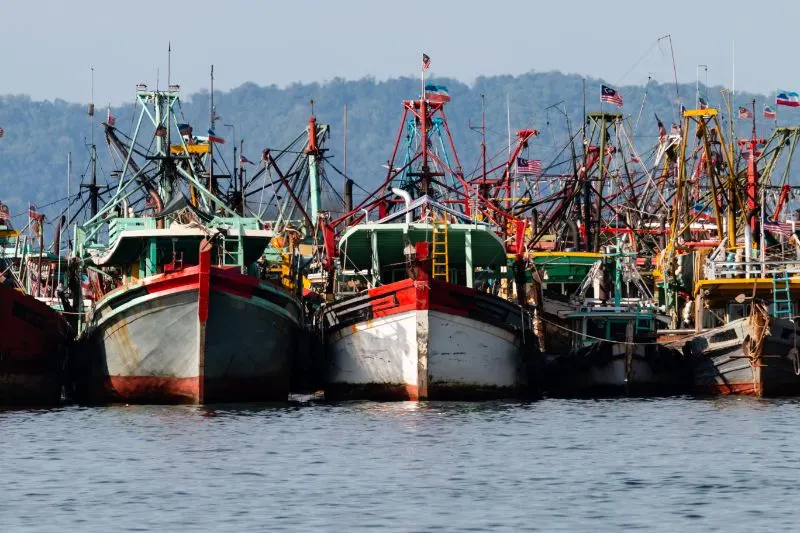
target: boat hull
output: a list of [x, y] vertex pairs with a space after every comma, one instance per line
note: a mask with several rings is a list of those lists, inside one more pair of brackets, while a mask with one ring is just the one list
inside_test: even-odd
[[88, 401], [100, 403], [209, 403], [243, 401], [284, 401], [288, 398], [291, 360], [299, 329], [300, 303], [292, 296], [278, 288], [232, 270], [211, 267], [207, 273], [201, 272], [201, 267], [190, 267], [179, 273], [156, 276], [136, 285], [110, 293], [97, 305], [86, 335], [89, 358], [85, 391]]
[[628, 345], [599, 342], [567, 355], [556, 355], [547, 359], [548, 395], [566, 397], [617, 396], [663, 396], [691, 392], [691, 381], [690, 366], [680, 352], [655, 344]]
[[0, 323], [2, 327], [0, 334], [0, 404], [11, 405], [56, 404], [60, 402], [65, 381], [65, 370], [66, 355], [71, 339], [71, 330], [62, 316], [42, 302], [9, 286], [0, 284]]
[[334, 400], [349, 399], [365, 399], [382, 401], [421, 400], [476, 400], [520, 397], [530, 393], [534, 382], [533, 369], [538, 358], [535, 337], [527, 324], [523, 333], [523, 315], [520, 307], [501, 299], [465, 288], [435, 281], [419, 282], [406, 280], [372, 289], [356, 297], [333, 304], [325, 310], [327, 359], [326, 398]]
[[693, 362], [694, 385], [697, 393], [720, 395], [736, 394], [765, 397], [800, 396], [800, 345], [799, 331], [791, 320], [770, 318], [760, 357], [751, 357], [747, 346], [749, 338], [756, 338], [756, 325], [747, 317], [732, 322], [723, 327], [694, 337], [688, 341], [684, 349]]

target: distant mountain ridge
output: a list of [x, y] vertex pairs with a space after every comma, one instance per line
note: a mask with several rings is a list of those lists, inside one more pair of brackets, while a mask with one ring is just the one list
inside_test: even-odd
[[[245, 139], [244, 155], [256, 163], [264, 147], [279, 149], [304, 130], [313, 100], [317, 121], [331, 125], [331, 138], [327, 146], [331, 164], [342, 170], [343, 108], [348, 105], [347, 159], [349, 175], [367, 190], [384, 179], [386, 170], [382, 166], [390, 157], [400, 124], [403, 100], [419, 96], [420, 79], [400, 78], [384, 81], [367, 78], [355, 81], [335, 79], [325, 83], [294, 84], [284, 88], [246, 83], [229, 91], [215, 93], [215, 107], [219, 116], [216, 133], [231, 140], [234, 125], [237, 138]], [[542, 133], [531, 145], [528, 157], [541, 159], [546, 167], [568, 141], [566, 111], [573, 134], [580, 128], [584, 102], [584, 78], [557, 72], [531, 72], [525, 75], [480, 77], [471, 86], [448, 78], [433, 78], [434, 83], [447, 86], [453, 101], [445, 109], [465, 175], [478, 169], [480, 136], [468, 126], [481, 123], [481, 95], [485, 96], [488, 153], [499, 163], [506, 154], [507, 138], [506, 101], [510, 106], [511, 130], [533, 127]], [[91, 124], [86, 105], [59, 100], [37, 101], [22, 95], [0, 96], [0, 125], [6, 132], [0, 143], [0, 201], [10, 204], [13, 214], [23, 213], [32, 202], [52, 217], [66, 205], [64, 201], [53, 203], [66, 196], [67, 153], [72, 152], [73, 169], [72, 192], [88, 169]], [[637, 145], [649, 149], [656, 141], [655, 113], [668, 124], [678, 120], [675, 84], [650, 82], [647, 86], [616, 86], [625, 101], [623, 113], [629, 117]], [[183, 97], [181, 120], [193, 125], [196, 133], [206, 131], [209, 119], [209, 92], [203, 91]], [[106, 116], [106, 110], [98, 106], [95, 118], [95, 138], [100, 156], [99, 179], [103, 183], [112, 169], [100, 123]], [[761, 118], [764, 103], [775, 104], [768, 96], [737, 92], [735, 107], [755, 100], [760, 135], [775, 123]], [[600, 79], [586, 78], [586, 107], [589, 112], [600, 110]], [[119, 129], [131, 132], [133, 124], [133, 104], [111, 108]], [[695, 105], [695, 83], [679, 85], [681, 100], [689, 109]], [[701, 88], [712, 106], [722, 106], [721, 87]], [[781, 109], [782, 122], [800, 123], [800, 111]], [[749, 133], [750, 121], [735, 120], [742, 135]], [[231, 141], [223, 149], [226, 162], [232, 164]], [[616, 109], [605, 103], [606, 110]]]

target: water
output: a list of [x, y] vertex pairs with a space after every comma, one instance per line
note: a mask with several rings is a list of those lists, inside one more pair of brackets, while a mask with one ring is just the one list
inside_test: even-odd
[[657, 400], [572, 401], [548, 400], [535, 403], [427, 403], [209, 407], [71, 407], [54, 410], [10, 410], [0, 412], [0, 523], [3, 531], [351, 531], [667, 531], [796, 531], [797, 482], [800, 477], [800, 402], [726, 398], [715, 400], [678, 398]]

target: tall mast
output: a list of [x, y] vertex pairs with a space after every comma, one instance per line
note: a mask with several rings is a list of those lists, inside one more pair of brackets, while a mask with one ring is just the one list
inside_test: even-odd
[[90, 145], [91, 170], [90, 183], [87, 185], [80, 185], [89, 190], [90, 202], [90, 212], [92, 217], [97, 215], [99, 208], [99, 187], [97, 186], [96, 167], [97, 154], [94, 136], [95, 123], [94, 118], [94, 69], [92, 66], [91, 71], [91, 100], [88, 113], [91, 118]]
[[[214, 101], [214, 66], [213, 63], [210, 67], [210, 129], [216, 133], [215, 125], [216, 121], [216, 115]], [[208, 188], [213, 194], [214, 181], [213, 183], [214, 167], [214, 143], [209, 142], [210, 148], [208, 184]]]
[[311, 115], [309, 119], [307, 148], [306, 149], [309, 171], [310, 201], [310, 216], [312, 223], [316, 226], [319, 214], [321, 201], [321, 192], [319, 176], [318, 160], [319, 150], [317, 144], [317, 132], [316, 119], [314, 115], [314, 100], [310, 100], [311, 110]]
[[584, 184], [583, 183], [584, 223], [584, 243], [585, 251], [590, 251], [592, 242], [591, 235], [591, 186], [589, 180], [587, 165], [588, 145], [586, 134], [587, 115], [586, 114], [586, 81], [584, 77], [582, 80], [583, 90], [583, 102], [582, 149], [583, 161], [582, 168]]

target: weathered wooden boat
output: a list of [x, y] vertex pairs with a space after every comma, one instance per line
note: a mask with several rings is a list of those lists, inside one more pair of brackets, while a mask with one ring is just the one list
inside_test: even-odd
[[[404, 102], [404, 114], [385, 182], [360, 206], [333, 222], [321, 221], [332, 298], [321, 310], [327, 361], [325, 393], [327, 399], [413, 400], [515, 398], [538, 392], [540, 354], [528, 310], [519, 303], [498, 297], [500, 284], [518, 283], [517, 301], [525, 303], [523, 223], [490, 203], [480, 191], [463, 177], [443, 113], [443, 102], [429, 101], [424, 97]], [[406, 131], [405, 162], [394, 164]], [[520, 147], [535, 133], [531, 130], [520, 135]], [[377, 222], [367, 219], [377, 212]], [[490, 181], [483, 180], [484, 193]]]
[[[118, 138], [112, 125], [105, 124], [110, 143], [125, 154], [126, 168], [136, 169], [130, 177], [121, 172], [119, 191], [85, 224], [76, 230], [76, 251], [86, 265], [94, 302], [83, 325], [81, 359], [74, 364], [80, 399], [91, 402], [164, 403], [209, 403], [239, 401], [286, 401], [289, 393], [291, 364], [303, 313], [298, 295], [269, 280], [261, 279], [256, 264], [273, 236], [256, 217], [242, 217], [213, 192], [211, 141], [191, 137], [191, 127], [177, 124], [170, 110], [177, 100], [177, 88], [166, 91], [136, 91], [142, 108], [137, 133], [144, 118], [153, 120], [155, 153], [148, 157], [159, 163], [152, 176], [143, 172], [144, 164], [135, 164], [135, 142], [126, 144]], [[143, 188], [150, 205], [136, 214], [127, 199]], [[169, 145], [170, 131], [180, 131], [180, 144]], [[109, 235], [106, 243], [98, 238], [104, 229]]]
[[[529, 314], [519, 305], [472, 287], [472, 262], [488, 265], [505, 255], [502, 241], [486, 225], [464, 224], [447, 224], [449, 264], [454, 279], [462, 280], [463, 285], [431, 277], [432, 260], [426, 239], [435, 231], [434, 225], [425, 223], [395, 224], [366, 223], [349, 228], [339, 244], [342, 261], [360, 271], [373, 264], [375, 275], [370, 288], [326, 305], [323, 309], [328, 364], [326, 398], [390, 400], [453, 399], [468, 400], [523, 397], [535, 390], [539, 358], [537, 342], [532, 330]], [[403, 257], [403, 251], [412, 246], [414, 258]], [[378, 282], [377, 276], [396, 281]], [[407, 277], [406, 260], [412, 277]]]
[[[671, 238], [663, 254], [657, 279], [662, 299], [673, 321], [672, 327], [690, 331], [683, 349], [693, 366], [695, 391], [705, 394], [741, 394], [757, 396], [794, 396], [800, 394], [800, 365], [797, 354], [798, 331], [794, 321], [798, 314], [800, 287], [800, 242], [797, 238], [795, 217], [780, 216], [791, 200], [788, 182], [792, 160], [792, 148], [800, 136], [798, 128], [776, 128], [769, 140], [757, 138], [754, 121], [751, 138], [737, 141], [745, 168], [737, 169], [733, 147], [727, 145], [715, 109], [684, 110], [684, 125], [671, 224]], [[687, 142], [693, 127], [700, 157], [687, 157]], [[775, 168], [782, 168], [782, 184], [777, 187], [769, 184]], [[700, 217], [707, 220], [701, 233], [692, 233], [691, 228]], [[691, 174], [685, 166], [695, 160], [695, 168]]]
[[72, 338], [72, 331], [62, 315], [26, 291], [25, 283], [19, 277], [26, 269], [20, 269], [19, 259], [24, 259], [24, 251], [28, 246], [19, 241], [19, 233], [11, 227], [7, 207], [0, 202], [0, 404], [56, 404], [61, 401], [65, 377], [65, 366], [67, 351]]
[[[96, 402], [161, 403], [204, 403], [265, 400], [286, 400], [289, 392], [290, 368], [300, 324], [300, 304], [297, 297], [275, 284], [241, 272], [237, 265], [220, 265], [219, 249], [206, 239], [207, 229], [129, 229], [134, 225], [146, 224], [148, 219], [114, 220], [112, 225], [126, 224], [110, 254], [94, 261], [99, 266], [145, 263], [137, 252], [144, 248], [152, 253], [154, 270], [126, 280], [119, 286], [99, 297], [87, 318], [83, 349], [86, 359], [81, 371], [86, 399]], [[227, 233], [241, 243], [245, 261], [254, 261], [270, 238], [265, 230], [241, 228]], [[158, 265], [157, 258], [163, 248], [172, 248], [183, 261]]]
[[[800, 330], [792, 319], [796, 314], [798, 297], [800, 293], [800, 277], [772, 270], [768, 275], [779, 277], [738, 277], [702, 280], [698, 283], [695, 316], [698, 332], [685, 343], [684, 351], [693, 363], [695, 391], [701, 394], [738, 394], [765, 397], [800, 395]], [[800, 275], [800, 264], [778, 265], [784, 269], [790, 265]], [[748, 265], [755, 270], [763, 265], [754, 264]], [[738, 264], [743, 270], [746, 265]]]
[[[650, 396], [678, 394], [688, 392], [691, 386], [690, 368], [680, 351], [657, 342], [657, 312], [629, 254], [617, 252], [595, 262], [575, 296], [575, 309], [561, 313], [563, 334], [568, 334], [571, 340], [571, 347], [568, 353], [549, 353], [547, 358], [548, 394], [556, 396], [594, 396], [617, 395]], [[594, 298], [586, 298], [586, 292], [591, 285], [595, 290]]]

